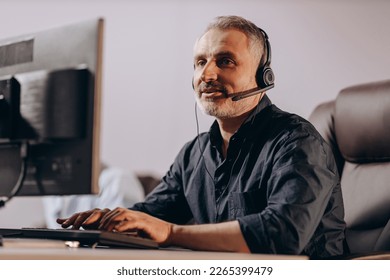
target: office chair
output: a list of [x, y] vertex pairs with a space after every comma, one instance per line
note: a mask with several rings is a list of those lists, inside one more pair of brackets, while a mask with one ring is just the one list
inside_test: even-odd
[[390, 80], [352, 86], [341, 90], [336, 99], [319, 105], [314, 110], [309, 119], [333, 150], [341, 179], [345, 212], [346, 230], [346, 240], [350, 250], [350, 255], [345, 258], [378, 259], [390, 259]]

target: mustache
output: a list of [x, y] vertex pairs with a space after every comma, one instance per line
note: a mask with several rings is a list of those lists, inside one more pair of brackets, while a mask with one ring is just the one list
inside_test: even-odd
[[213, 81], [205, 83], [203, 82], [199, 85], [198, 92], [198, 93], [209, 92], [221, 92], [225, 98], [228, 97], [228, 91], [225, 86], [224, 86], [218, 82], [214, 81]]
[[[197, 92], [200, 95], [205, 92], [221, 92], [222, 94], [223, 95], [213, 97], [214, 100], [219, 99], [232, 98], [233, 102], [241, 99], [247, 97], [251, 96], [255, 94], [262, 93], [261, 88], [257, 87], [242, 91], [230, 93], [229, 94], [227, 88], [218, 82], [216, 81], [212, 81], [210, 82], [206, 82], [208, 83], [203, 82], [200, 84]], [[265, 90], [266, 90], [270, 88], [265, 88]]]

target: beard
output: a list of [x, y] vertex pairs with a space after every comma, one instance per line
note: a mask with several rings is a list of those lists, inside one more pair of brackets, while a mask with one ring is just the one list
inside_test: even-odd
[[203, 99], [197, 95], [196, 100], [198, 106], [204, 114], [214, 117], [218, 119], [226, 119], [230, 118], [235, 117], [246, 107], [244, 102], [235, 102], [231, 100], [231, 98], [206, 99]]
[[[250, 98], [238, 101], [233, 101], [229, 95], [226, 87], [220, 83], [215, 81], [207, 83], [201, 83], [198, 90], [195, 93], [196, 101], [198, 106], [204, 114], [214, 117], [218, 119], [226, 119], [236, 117], [249, 110], [254, 107], [252, 101], [250, 101]], [[211, 91], [219, 92], [222, 94], [217, 96], [211, 97], [202, 94], [202, 92], [206, 92]]]

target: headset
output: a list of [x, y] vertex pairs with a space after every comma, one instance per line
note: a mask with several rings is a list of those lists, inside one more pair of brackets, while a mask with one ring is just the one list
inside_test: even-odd
[[271, 47], [267, 33], [262, 29], [258, 27], [259, 30], [262, 34], [264, 38], [264, 44], [265, 50], [267, 54], [266, 60], [264, 64], [259, 66], [256, 73], [256, 82], [258, 86], [258, 87], [263, 88], [270, 87], [268, 86], [274, 85], [275, 78], [274, 73], [270, 66], [271, 64]]

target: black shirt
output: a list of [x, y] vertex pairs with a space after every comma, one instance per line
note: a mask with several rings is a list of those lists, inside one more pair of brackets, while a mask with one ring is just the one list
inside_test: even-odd
[[215, 223], [234, 220], [238, 220], [243, 235], [250, 250], [255, 253], [304, 254], [314, 258], [322, 258], [343, 254], [344, 228], [344, 211], [340, 185], [335, 162], [331, 150], [311, 124], [299, 116], [287, 113], [272, 105], [268, 97], [264, 96], [259, 104], [235, 134], [231, 137], [225, 160], [221, 153], [222, 141], [218, 123], [214, 122], [209, 132], [201, 134], [182, 148], [171, 167], [158, 187], [146, 198], [145, 202], [136, 204], [132, 209], [139, 210], [173, 223], [185, 224], [191, 221], [196, 224]]

